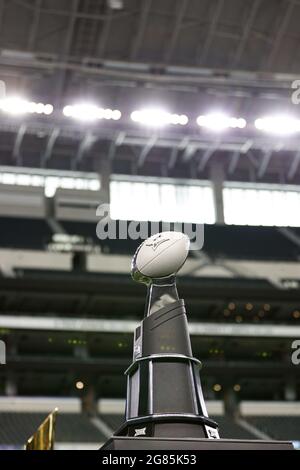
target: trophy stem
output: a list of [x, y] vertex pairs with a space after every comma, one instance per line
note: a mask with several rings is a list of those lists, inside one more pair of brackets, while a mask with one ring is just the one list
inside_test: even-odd
[[153, 279], [148, 285], [147, 298], [145, 308], [145, 317], [149, 316], [158, 310], [166, 306], [171, 303], [179, 300], [176, 284], [175, 276], [170, 276], [165, 278], [159, 279]]

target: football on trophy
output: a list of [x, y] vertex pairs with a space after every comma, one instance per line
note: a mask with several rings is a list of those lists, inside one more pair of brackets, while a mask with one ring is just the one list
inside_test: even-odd
[[188, 236], [180, 232], [164, 232], [153, 235], [142, 243], [137, 250], [134, 256], [132, 264], [132, 274], [134, 279], [142, 282], [146, 279], [161, 278], [167, 277], [177, 273], [184, 263], [188, 255], [190, 242]]

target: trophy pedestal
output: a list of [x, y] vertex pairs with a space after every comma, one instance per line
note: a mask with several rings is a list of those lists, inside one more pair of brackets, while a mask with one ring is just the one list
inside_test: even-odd
[[124, 436], [114, 436], [107, 441], [101, 449], [105, 451], [112, 450], [191, 450], [211, 450], [215, 451], [220, 450], [294, 450], [292, 443], [287, 441], [274, 441], [252, 440], [217, 439], [172, 438], [140, 437], [137, 438]]
[[188, 253], [187, 237], [183, 235], [174, 237], [170, 231], [151, 237], [142, 244], [135, 253], [132, 264], [132, 275], [135, 280], [146, 284], [148, 288], [145, 317], [135, 331], [134, 340], [133, 362], [125, 373], [127, 377], [127, 394], [125, 420], [123, 424], [100, 450], [261, 450], [294, 450], [291, 442], [219, 439], [218, 424], [208, 416], [202, 390], [200, 376], [201, 362], [193, 357], [184, 302], [178, 295], [175, 276], [178, 270], [183, 265]]

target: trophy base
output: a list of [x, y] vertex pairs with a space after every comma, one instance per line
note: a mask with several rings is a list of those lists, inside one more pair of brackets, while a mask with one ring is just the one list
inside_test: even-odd
[[133, 438], [135, 437], [119, 436], [113, 436], [102, 446], [100, 450], [294, 450], [293, 443], [286, 441], [274, 441], [252, 440], [216, 439], [168, 438], [143, 437]]

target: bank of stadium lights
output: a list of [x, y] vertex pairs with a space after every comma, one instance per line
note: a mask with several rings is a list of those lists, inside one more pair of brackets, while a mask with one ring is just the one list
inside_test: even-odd
[[212, 114], [202, 115], [198, 116], [197, 120], [197, 124], [202, 127], [209, 129], [216, 132], [223, 131], [230, 128], [237, 128], [241, 129], [245, 127], [247, 123], [245, 119], [240, 117], [231, 117], [226, 115], [222, 113], [210, 113]]
[[166, 125], [180, 125], [185, 126], [188, 122], [188, 117], [183, 114], [173, 114], [163, 110], [157, 109], [144, 109], [140, 110], [136, 110], [131, 113], [131, 118], [134, 122], [151, 127], [162, 127]]
[[[62, 111], [64, 116], [85, 122], [93, 122], [99, 120], [112, 120], [119, 121], [123, 115], [119, 109], [102, 108], [90, 103], [81, 103], [65, 106]], [[167, 125], [179, 125], [184, 126], [188, 124], [189, 118], [184, 114], [173, 114], [161, 109], [155, 108], [134, 110], [131, 114], [132, 121], [150, 127], [163, 127]], [[26, 114], [51, 115], [54, 110], [53, 105], [36, 102], [27, 100], [21, 97], [13, 96], [0, 98], [0, 111], [13, 116], [21, 116]], [[278, 115], [257, 118], [254, 122], [255, 129], [263, 132], [276, 135], [289, 135], [300, 132], [300, 120], [290, 116]], [[242, 129], [246, 127], [247, 123], [245, 119], [241, 117], [233, 117], [221, 112], [212, 113], [198, 116], [196, 121], [199, 127], [208, 129], [215, 132], [221, 132], [231, 128]]]
[[288, 135], [300, 132], [300, 120], [292, 117], [287, 116], [283, 116], [277, 115], [279, 116], [271, 116], [261, 117], [255, 120], [255, 126], [258, 130], [273, 134], [280, 135]]
[[92, 104], [76, 104], [74, 105], [68, 105], [63, 108], [63, 112], [64, 116], [72, 118], [77, 120], [89, 122], [96, 121], [101, 119], [114, 120], [118, 121], [121, 117], [121, 111], [116, 109], [115, 110], [109, 109], [105, 109]]
[[46, 104], [30, 101], [17, 97], [6, 97], [0, 100], [0, 110], [5, 113], [17, 116], [27, 114], [40, 114], [49, 115], [53, 113], [54, 107], [50, 104]]

